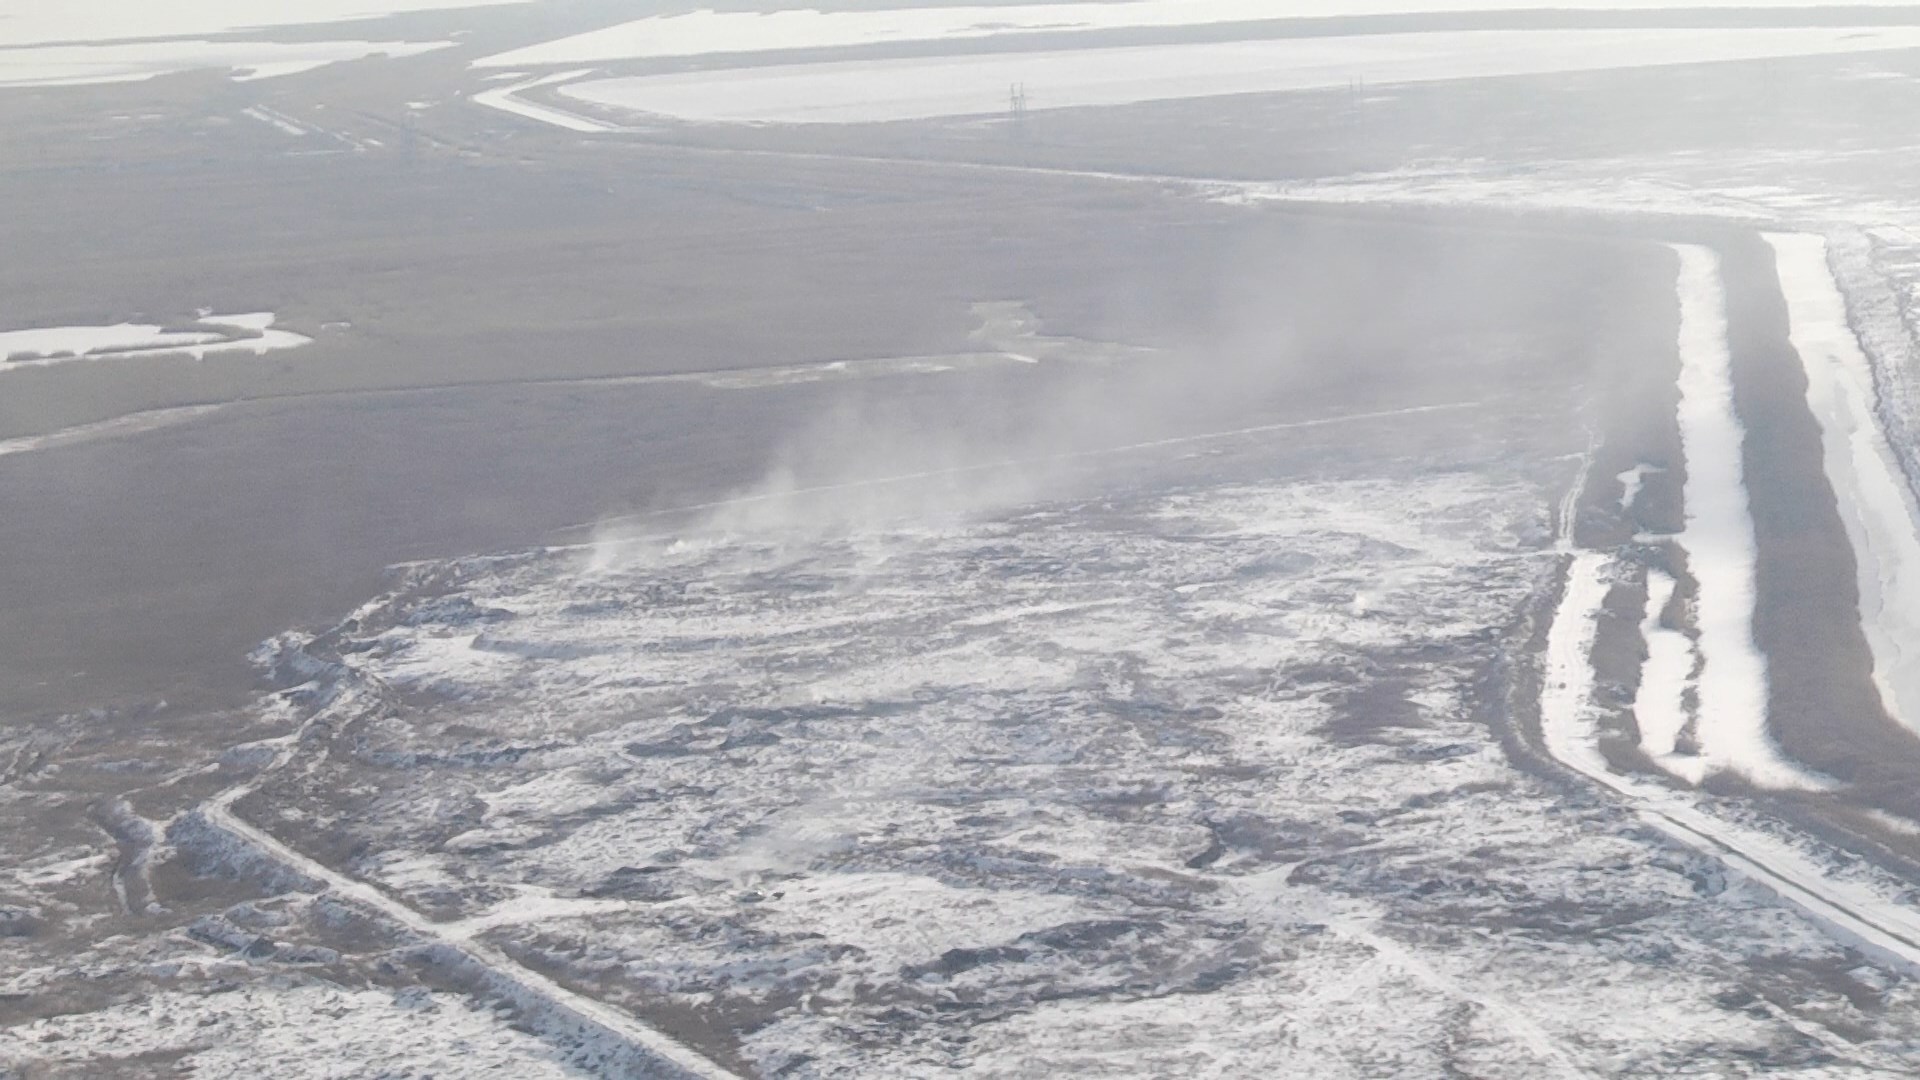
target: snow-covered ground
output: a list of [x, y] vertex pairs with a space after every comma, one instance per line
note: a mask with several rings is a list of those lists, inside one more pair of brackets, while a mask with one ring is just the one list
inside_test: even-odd
[[475, 93], [472, 98], [475, 103], [527, 119], [572, 131], [589, 134], [603, 134], [618, 131], [614, 126], [524, 100], [519, 95], [526, 91], [575, 79], [588, 72], [580, 70], [533, 78]]
[[[1886, 179], [1910, 169], [1910, 150], [1897, 147], [1828, 155], [1808, 151], [1539, 162], [1521, 173], [1479, 163], [1404, 169], [1395, 173], [1295, 185], [1222, 185], [1219, 197], [1234, 202], [1276, 199], [1434, 206], [1480, 206], [1654, 219], [1716, 218], [1797, 232], [1769, 231], [1789, 314], [1790, 338], [1808, 377], [1808, 403], [1821, 427], [1827, 470], [1856, 559], [1864, 629], [1881, 698], [1896, 720], [1911, 728], [1920, 703], [1917, 626], [1920, 518], [1912, 490], [1920, 385], [1912, 318], [1920, 304], [1920, 199], [1890, 197]], [[1642, 674], [1660, 683], [1690, 665], [1670, 656], [1672, 630], [1647, 637], [1656, 662]], [[1642, 747], [1677, 775], [1691, 776], [1697, 763], [1670, 756], [1662, 733]], [[1642, 687], [1648, 709], [1665, 709], [1673, 686]], [[1664, 733], [1672, 722], [1649, 715], [1641, 731]]]
[[[1830, 785], [1785, 759], [1767, 735], [1766, 663], [1753, 642], [1755, 548], [1742, 468], [1743, 432], [1733, 403], [1722, 289], [1712, 251], [1679, 244], [1680, 376], [1679, 428], [1684, 455], [1686, 528], [1675, 538], [1639, 537], [1637, 543], [1671, 544], [1693, 578], [1692, 636], [1665, 625], [1664, 613], [1676, 594], [1675, 578], [1654, 567], [1641, 568], [1648, 597], [1639, 630], [1646, 647], [1632, 709], [1642, 748], [1654, 763], [1694, 786], [1718, 770], [1731, 770], [1761, 787], [1817, 789]], [[1543, 742], [1556, 759], [1637, 806], [1650, 824], [1794, 903], [1838, 937], [1909, 970], [1920, 969], [1920, 914], [1905, 883], [1830, 852], [1741, 805], [1682, 790], [1619, 769], [1600, 749], [1605, 706], [1597, 689], [1595, 649], [1606, 597], [1616, 581], [1635, 573], [1634, 561], [1607, 550], [1573, 550], [1570, 532], [1562, 541], [1572, 555], [1549, 631], [1540, 703]], [[1773, 235], [1794, 325], [1794, 343], [1808, 366], [1811, 402], [1827, 433], [1826, 457], [1855, 543], [1892, 566], [1863, 568], [1863, 584], [1899, 570], [1899, 549], [1871, 531], [1863, 515], [1879, 512], [1880, 530], [1912, 535], [1904, 489], [1893, 480], [1890, 455], [1876, 450], [1867, 362], [1858, 352], [1820, 237]], [[1883, 500], [1862, 505], [1860, 471], [1877, 471]], [[1882, 639], [1902, 624], [1897, 615], [1876, 631]], [[1677, 745], [1689, 731], [1695, 746], [1685, 753]]]
[[[1487, 161], [1425, 162], [1390, 171], [1300, 182], [1193, 182], [1156, 177], [1156, 182], [1188, 183], [1225, 203], [1251, 205], [1263, 203], [1364, 204], [1435, 208], [1474, 207], [1590, 219], [1625, 218], [1647, 223], [1711, 219], [1825, 237], [1828, 269], [1845, 299], [1848, 332], [1869, 365], [1872, 395], [1867, 406], [1895, 470], [1910, 490], [1920, 465], [1920, 191], [1901, 192], [1901, 178], [1916, 175], [1920, 157], [1911, 146], [1854, 147], [1825, 151], [1801, 149], [1535, 160], [1522, 169]], [[1826, 327], [1809, 342], [1818, 355], [1835, 339], [1830, 297], [1807, 304], [1827, 290], [1787, 260], [1785, 288], [1801, 295], [1802, 321], [1814, 316]], [[1866, 64], [1852, 74], [1906, 80], [1908, 76]], [[1856, 371], [1834, 387], [1848, 394], [1861, 375]], [[1838, 488], [1851, 482], [1845, 476], [1831, 477]]]
[[[506, 1080], [577, 1080], [590, 1074], [567, 1064], [549, 1045], [458, 996], [414, 990], [349, 989], [316, 985], [268, 988], [239, 981], [231, 991], [212, 996], [168, 992], [101, 1011], [54, 1017], [11, 1028], [0, 1039], [0, 1070], [36, 1066], [78, 1076], [123, 1062], [172, 1058], [191, 1075], [203, 1077], [337, 1077], [350, 1075], [341, 1062], [379, 1063], [361, 1074], [400, 1077], [444, 1075], [449, 1063], [458, 1062], [457, 1076]], [[245, 964], [235, 964], [232, 976], [245, 976]]]
[[1857, 564], [1862, 625], [1874, 657], [1874, 676], [1884, 703], [1896, 720], [1920, 731], [1920, 541], [1913, 495], [1875, 415], [1876, 391], [1874, 372], [1849, 321], [1847, 304], [1829, 266], [1827, 241], [1817, 234], [1769, 233], [1789, 311], [1790, 337], [1807, 374], [1809, 403], [1822, 429], [1827, 475], [1833, 484]]
[[76, 326], [0, 331], [0, 372], [86, 361], [133, 359], [182, 354], [201, 359], [208, 355], [246, 351], [258, 355], [312, 344], [312, 338], [275, 328], [276, 315], [266, 312], [229, 315], [204, 314], [196, 321], [204, 330], [168, 329], [158, 325], [125, 323], [102, 326]]
[[[1804, 231], [1870, 233], [1861, 239], [1909, 250], [1920, 245], [1920, 199], [1890, 196], [1885, 179], [1907, 175], [1917, 160], [1911, 147], [1857, 149], [1850, 153], [1790, 149], [1740, 150], [1723, 153], [1667, 153], [1538, 159], [1519, 166], [1484, 159], [1422, 161], [1386, 171], [1284, 182], [1222, 181], [1214, 185], [1218, 198], [1230, 203], [1297, 202], [1448, 207], [1476, 206], [1519, 212], [1541, 212], [1638, 219], [1707, 218], [1763, 226], [1793, 225]], [[1865, 71], [1877, 70], [1864, 56], [1858, 62]]]
[[1561, 763], [1627, 801], [1649, 825], [1799, 908], [1835, 938], [1907, 973], [1920, 971], [1920, 909], [1913, 906], [1911, 889], [1899, 878], [1832, 850], [1738, 804], [1727, 804], [1692, 791], [1682, 791], [1615, 770], [1599, 750], [1601, 705], [1596, 700], [1592, 653], [1605, 596], [1623, 566], [1604, 552], [1581, 551], [1573, 556], [1549, 630], [1540, 708], [1542, 732], [1547, 748]]
[[[1836, 938], [1901, 971], [1920, 965], [1920, 921], [1901, 883], [1771, 823], [1750, 804], [1621, 771], [1600, 749], [1626, 711], [1593, 667], [1610, 591], [1646, 582], [1647, 603], [1628, 614], [1649, 649], [1632, 709], [1647, 756], [1692, 783], [1719, 766], [1785, 787], [1806, 783], [1765, 739], [1764, 668], [1752, 646], [1752, 547], [1709, 255], [1685, 248], [1681, 283], [1687, 531], [1637, 540], [1715, 563], [1699, 584], [1549, 535], [1541, 477], [1508, 455], [1445, 464], [1396, 459], [1369, 475], [1282, 476], [992, 510], [956, 524], [789, 528], [818, 490], [753, 491], [678, 537], [420, 567], [419, 586], [367, 606], [339, 634], [280, 642], [283, 659], [335, 650], [377, 702], [278, 743], [235, 747], [234, 761], [284, 749], [295, 765], [204, 807], [210, 826], [405, 935], [382, 963], [438, 942], [636, 1044], [689, 1015], [760, 1070], [900, 1075], [1649, 1075], [1896, 1076], [1912, 1068], [1916, 986], [1835, 946]], [[6, 1029], [0, 1071], [175, 1054], [202, 1073], [319, 1076], [379, 1056], [397, 1073], [569, 1075], [588, 1070], [515, 1024], [443, 997], [368, 989], [361, 969], [310, 977], [173, 937], [103, 946], [143, 955], [60, 970], [1, 964], [0, 995], [84, 974], [89, 986], [148, 986], [155, 967], [207, 970], [206, 994], [184, 977], [163, 993]], [[1658, 165], [1541, 163], [1525, 177], [1485, 164], [1312, 186], [1216, 185], [1233, 200], [1297, 197], [1700, 213], [1834, 230], [1834, 266], [1859, 276], [1900, 245], [1901, 214], [1811, 184], [1766, 190], [1711, 175], [1766, 164], [1678, 159]], [[1895, 448], [1873, 439], [1872, 355], [1848, 351], [1847, 315], [1813, 240], [1777, 241], [1795, 330], [1842, 500], [1898, 473]], [[1609, 793], [1604, 803], [1517, 770], [1489, 731], [1486, 664], [1524, 647], [1498, 630], [1571, 565], [1546, 642], [1540, 724], [1549, 750]], [[1029, 361], [1047, 340], [981, 341], [982, 352], [666, 378], [741, 387]], [[15, 338], [38, 361], [250, 344], [211, 330], [108, 326], [96, 337]], [[1864, 577], [1899, 595], [1910, 536], [1883, 497], [1849, 518]], [[62, 849], [4, 879], [17, 893], [106, 886], [106, 859]], [[580, 119], [510, 95], [569, 74], [503, 79], [508, 111], [545, 122]], [[123, 431], [102, 425], [0, 446], [0, 454]], [[1663, 481], [1645, 466], [1628, 471], [1623, 507]], [[1231, 436], [1311, 436], [1302, 424], [1242, 429]], [[1905, 330], [1881, 317], [1880, 347]]]
[[[1681, 791], [1615, 770], [1598, 749], [1600, 705], [1596, 697], [1592, 653], [1610, 579], [1624, 571], [1618, 560], [1605, 552], [1579, 551], [1573, 556], [1548, 633], [1540, 706], [1542, 734], [1548, 750], [1563, 764], [1623, 798], [1651, 825], [1676, 841], [1697, 850], [1804, 911], [1837, 938], [1907, 972], [1920, 971], [1920, 909], [1913, 906], [1911, 889], [1898, 878], [1836, 853], [1738, 805], [1724, 804], [1695, 792]], [[1654, 657], [1649, 665], [1671, 662]]]
[[1583, 772], [1608, 772], [1606, 762], [1597, 745], [1598, 731], [1585, 713], [1593, 693], [1594, 673], [1591, 657], [1600, 613], [1611, 584], [1606, 575], [1606, 558], [1595, 552], [1575, 552], [1569, 561], [1556, 616], [1547, 635], [1540, 708], [1542, 741], [1554, 758]]
[[370, 19], [399, 13], [451, 9], [468, 9], [526, 3], [532, 0], [281, 0], [272, 4], [249, 0], [169, 0], [165, 3], [129, 3], [124, 0], [9, 0], [0, 6], [0, 47], [132, 41], [136, 39], [200, 37], [287, 27]]
[[346, 40], [301, 42], [169, 40], [165, 41], [37, 46], [0, 50], [0, 88], [97, 84], [141, 81], [163, 75], [198, 69], [223, 70], [242, 81], [298, 74], [330, 64], [379, 56], [402, 58], [446, 47], [452, 42], [381, 42]]
[[698, 122], [773, 123], [855, 123], [1005, 113], [1011, 86], [1021, 86], [1032, 109], [1122, 105], [1150, 101], [1344, 87], [1871, 51], [1920, 46], [1920, 28], [1806, 28], [1802, 29], [1652, 30], [1473, 31], [1220, 42], [1143, 47], [1097, 48], [740, 68], [588, 81], [563, 87], [561, 94], [595, 105]]
[[[1561, 793], [1514, 770], [1474, 704], [1476, 674], [1500, 646], [1489, 633], [1541, 586], [1556, 564], [1540, 489], [1504, 465], [1484, 460], [1471, 469], [1392, 467], [1374, 475], [1205, 485], [1001, 511], [967, 524], [897, 524], [815, 534], [790, 527], [809, 499], [749, 520], [723, 511], [680, 536], [421, 568], [423, 585], [362, 609], [328, 645], [381, 700], [286, 743], [304, 757], [233, 807], [294, 845], [312, 829], [354, 838], [348, 872], [503, 956], [590, 986], [615, 1008], [724, 1017], [753, 1069], [928, 1075], [947, 1073], [1430, 1075], [1454, 1066], [1489, 1078], [1638, 1073], [1824, 1055], [1834, 1076], [1898, 1067], [1884, 1032], [1844, 1046], [1809, 1021], [1723, 1007], [1756, 941], [1789, 966], [1838, 960], [1824, 933], [1698, 858], [1652, 843], [1637, 819], [1565, 807]], [[407, 770], [409, 784], [343, 800], [364, 768]], [[1585, 662], [1573, 625], [1554, 650]], [[1577, 664], [1560, 693], [1583, 708]]]
[[1679, 428], [1685, 456], [1685, 531], [1676, 539], [1697, 586], [1695, 604], [1700, 662], [1695, 688], [1699, 702], [1695, 726], [1699, 764], [1676, 762], [1696, 783], [1703, 774], [1728, 770], [1764, 788], [1806, 788], [1820, 785], [1782, 756], [1768, 734], [1768, 677], [1766, 660], [1754, 640], [1757, 548], [1745, 483], [1743, 460], [1745, 431], [1735, 410], [1724, 293], [1714, 252], [1697, 246], [1679, 246], [1680, 368]]
[[[752, 53], [808, 48], [835, 48], [905, 42], [965, 42], [1011, 34], [1041, 32], [1056, 34], [1132, 28], [1203, 26], [1245, 22], [1420, 13], [1527, 11], [1540, 9], [1539, 0], [1313, 0], [1276, 5], [1265, 0], [1107, 0], [1103, 2], [995, 5], [943, 5], [875, 10], [829, 11], [801, 8], [764, 12], [702, 10], [640, 19], [482, 58], [475, 66], [492, 67], [582, 63]], [[1550, 6], [1562, 10], [1644, 11], [1668, 7], [1660, 0], [1562, 0]], [[1789, 0], [1698, 0], [1686, 6], [1697, 9], [1815, 8], [1842, 4]], [[1863, 6], [1897, 6], [1897, 0], [1872, 0]]]
[[1647, 601], [1640, 629], [1648, 654], [1632, 706], [1642, 751], [1658, 765], [1695, 784], [1704, 779], [1704, 765], [1696, 755], [1678, 756], [1680, 738], [1692, 720], [1687, 704], [1699, 660], [1693, 640], [1683, 633], [1664, 624], [1665, 614], [1677, 592], [1677, 582], [1669, 573], [1649, 567], [1646, 574]]
[[479, 8], [527, 3], [533, 0], [291, 0], [281, 3], [260, 3], [253, 0], [171, 0], [165, 3], [128, 3], [123, 0], [18, 0], [0, 4], [0, 88], [75, 85], [139, 81], [177, 72], [206, 69], [226, 71], [243, 80], [293, 75], [330, 64], [378, 56], [400, 58], [450, 46], [452, 41], [387, 41], [306, 39], [266, 40], [277, 29], [380, 18], [407, 12]]

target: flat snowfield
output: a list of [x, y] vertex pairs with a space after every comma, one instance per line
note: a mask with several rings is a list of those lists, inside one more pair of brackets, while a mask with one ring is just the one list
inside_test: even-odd
[[[1107, 30], [1206, 26], [1340, 17], [1533, 11], [1544, 6], [1535, 0], [1316, 0], [1278, 5], [1262, 0], [1138, 0], [1131, 2], [1020, 4], [1000, 6], [954, 5], [853, 11], [787, 10], [767, 12], [701, 11], [648, 17], [490, 56], [474, 62], [482, 67], [585, 63], [920, 42], [967, 42], [1021, 33], [1073, 34]], [[1814, 0], [1700, 0], [1686, 4], [1691, 9], [1756, 10], [1844, 5]], [[1656, 0], [1567, 0], [1549, 5], [1561, 11], [1652, 11], [1671, 6]], [[1870, 0], [1862, 6], [1901, 6], [1898, 0]]]
[[1031, 109], [1052, 109], [1369, 85], [1382, 85], [1899, 49], [1920, 46], [1920, 28], [1848, 29], [1731, 29], [1708, 34], [1687, 30], [1472, 31], [1269, 40], [787, 65], [598, 80], [564, 86], [561, 94], [590, 104], [696, 122], [767, 123], [862, 123], [1006, 113], [1010, 86], [1023, 86]]
[[132, 41], [149, 38], [184, 38], [241, 33], [284, 27], [382, 18], [393, 14], [447, 9], [467, 9], [528, 3], [533, 0], [289, 0], [271, 4], [242, 0], [170, 0], [166, 3], [127, 3], [122, 0], [59, 0], [55, 2], [10, 3], [0, 15], [0, 47]]
[[452, 41], [380, 41], [314, 38], [270, 39], [285, 28], [374, 19], [399, 13], [524, 3], [529, 0], [312, 0], [267, 4], [230, 0], [184, 0], [160, 4], [132, 4], [111, 0], [61, 0], [57, 3], [19, 3], [0, 13], [0, 89], [136, 82], [185, 71], [206, 69], [226, 71], [243, 80], [285, 77], [332, 64], [378, 56], [402, 58], [450, 46]]
[[378, 42], [345, 40], [304, 43], [197, 41], [190, 40], [0, 49], [0, 88], [47, 87], [141, 81], [178, 72], [200, 69], [229, 70], [239, 81], [295, 75], [330, 64], [376, 56], [401, 58], [445, 47], [451, 42]]

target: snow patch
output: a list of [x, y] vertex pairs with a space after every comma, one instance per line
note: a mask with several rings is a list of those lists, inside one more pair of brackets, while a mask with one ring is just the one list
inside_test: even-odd
[[1574, 554], [1568, 567], [1561, 600], [1549, 629], [1540, 706], [1541, 735], [1549, 752], [1558, 760], [1584, 772], [1605, 774], [1609, 768], [1598, 748], [1598, 732], [1591, 713], [1594, 677], [1591, 655], [1602, 607], [1608, 591], [1610, 560], [1599, 552], [1581, 551]]
[[1666, 470], [1656, 466], [1641, 463], [1617, 475], [1617, 479], [1622, 483], [1622, 494], [1619, 505], [1623, 511], [1632, 513], [1647, 476], [1662, 473]]
[[275, 314], [267, 312], [220, 315], [203, 311], [197, 323], [208, 330], [169, 330], [159, 325], [124, 323], [107, 326], [78, 326], [0, 331], [0, 372], [87, 360], [140, 358], [171, 354], [185, 354], [199, 360], [210, 354], [237, 352], [264, 353], [308, 345], [313, 340], [297, 333], [273, 329]]
[[1657, 764], [1679, 778], [1698, 786], [1706, 777], [1704, 762], [1692, 755], [1680, 755], [1677, 745], [1690, 720], [1685, 700], [1697, 666], [1693, 641], [1687, 635], [1662, 625], [1662, 614], [1678, 590], [1674, 577], [1653, 567], [1647, 571], [1647, 603], [1640, 629], [1648, 654], [1633, 705], [1633, 713], [1640, 735], [1640, 747]]
[[109, 326], [63, 327], [0, 332], [0, 359], [16, 364], [37, 360], [50, 360], [63, 357], [82, 358], [100, 353], [171, 350], [220, 341], [221, 334], [206, 332], [170, 332], [157, 325], [122, 323]]
[[1655, 66], [1920, 47], [1920, 29], [1815, 29], [1722, 30], [1707, 35], [1691, 30], [1478, 31], [1282, 39], [1118, 48], [1099, 48], [755, 67], [588, 81], [562, 89], [562, 95], [598, 105], [695, 122], [746, 123], [862, 123], [1005, 113], [1010, 85], [1022, 85], [1032, 110], [1117, 105], [1215, 96]]

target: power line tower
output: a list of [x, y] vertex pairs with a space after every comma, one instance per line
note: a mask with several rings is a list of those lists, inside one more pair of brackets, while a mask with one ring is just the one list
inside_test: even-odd
[[1028, 97], [1023, 83], [1015, 83], [1010, 88], [1010, 108], [1009, 115], [1015, 137], [1023, 140], [1027, 133], [1028, 109]]

